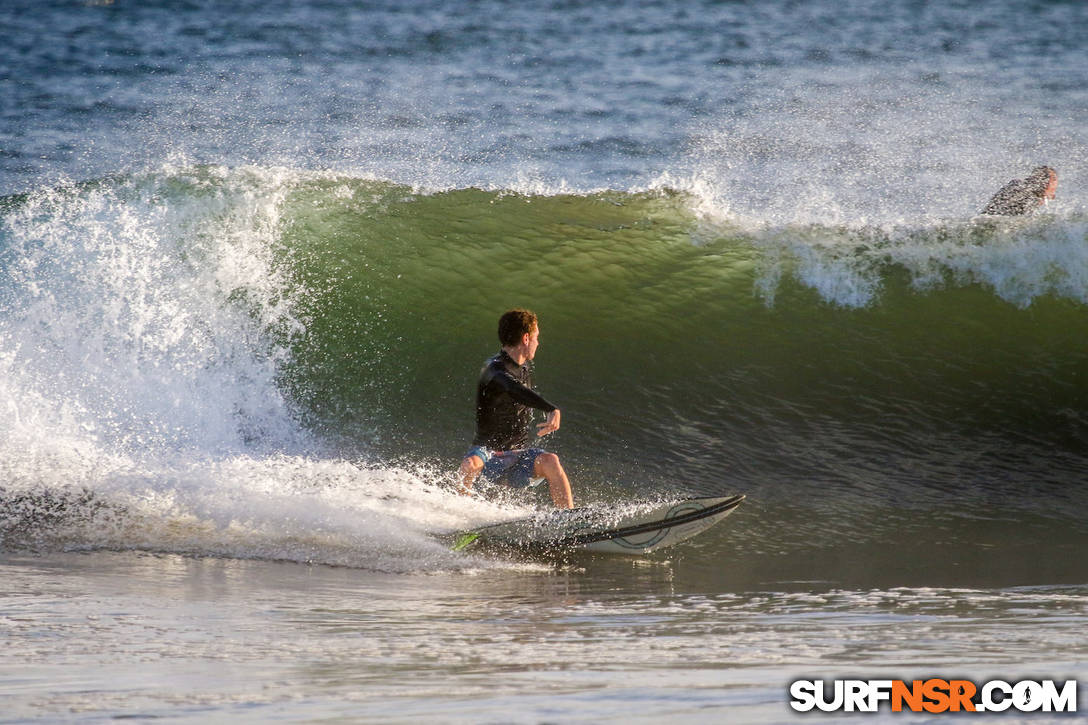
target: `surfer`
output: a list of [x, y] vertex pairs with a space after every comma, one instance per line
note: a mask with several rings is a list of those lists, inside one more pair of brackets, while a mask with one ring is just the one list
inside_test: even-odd
[[549, 434], [560, 428], [560, 410], [532, 389], [532, 362], [539, 344], [539, 324], [535, 314], [525, 309], [512, 309], [501, 315], [497, 329], [502, 350], [486, 362], [479, 377], [476, 400], [476, 433], [471, 448], [462, 460], [459, 473], [462, 492], [467, 494], [478, 477], [516, 489], [528, 487], [534, 479], [547, 479], [553, 503], [560, 509], [573, 508], [573, 500], [569, 481], [557, 455], [528, 445], [533, 409], [545, 411], [548, 418], [537, 426], [537, 437]]
[[1049, 166], [1039, 166], [1032, 170], [1031, 174], [1024, 179], [1014, 179], [999, 190], [980, 214], [993, 215], [1023, 215], [1032, 211], [1054, 197], [1058, 182], [1057, 172]]

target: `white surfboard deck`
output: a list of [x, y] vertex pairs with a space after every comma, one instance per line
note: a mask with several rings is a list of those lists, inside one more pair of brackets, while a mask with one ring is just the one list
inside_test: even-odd
[[733, 511], [745, 499], [744, 494], [721, 497], [693, 498], [670, 502], [612, 507], [592, 507], [544, 512], [531, 517], [484, 526], [447, 537], [455, 551], [478, 545], [529, 550], [566, 551], [577, 550], [619, 554], [642, 554], [668, 547], [689, 539], [711, 527]]

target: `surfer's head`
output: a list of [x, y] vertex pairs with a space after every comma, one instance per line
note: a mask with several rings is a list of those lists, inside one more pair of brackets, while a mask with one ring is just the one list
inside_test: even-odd
[[1031, 174], [1027, 177], [1026, 181], [1032, 193], [1041, 199], [1050, 199], [1054, 198], [1058, 181], [1056, 170], [1048, 166], [1039, 166], [1032, 170]]
[[532, 360], [538, 344], [539, 328], [537, 317], [533, 312], [523, 309], [513, 309], [504, 313], [500, 318], [498, 328], [498, 334], [501, 345], [505, 348], [517, 348], [522, 347], [525, 359]]

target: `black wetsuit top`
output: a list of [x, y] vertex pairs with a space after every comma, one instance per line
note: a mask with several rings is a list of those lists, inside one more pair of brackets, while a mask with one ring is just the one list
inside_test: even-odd
[[529, 428], [532, 422], [532, 408], [549, 412], [557, 408], [532, 390], [532, 372], [529, 364], [519, 365], [503, 350], [485, 363], [479, 378], [476, 402], [476, 435], [472, 444], [499, 451], [526, 448], [529, 441]]
[[989, 215], [1024, 215], [1041, 205], [1041, 195], [1025, 179], [1016, 179], [1008, 183], [997, 192], [981, 213]]

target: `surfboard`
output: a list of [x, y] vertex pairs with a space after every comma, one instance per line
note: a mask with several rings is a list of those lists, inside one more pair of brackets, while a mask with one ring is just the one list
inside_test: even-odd
[[744, 494], [721, 497], [690, 498], [666, 503], [636, 504], [606, 507], [591, 507], [551, 511], [520, 519], [498, 523], [451, 535], [447, 541], [455, 551], [476, 547], [557, 552], [580, 550], [614, 554], [642, 554], [672, 546], [696, 536], [720, 521], [737, 508], [744, 499]]

